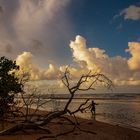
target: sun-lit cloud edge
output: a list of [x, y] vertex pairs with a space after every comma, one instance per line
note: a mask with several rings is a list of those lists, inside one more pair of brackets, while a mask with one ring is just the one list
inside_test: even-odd
[[[133, 86], [140, 85], [140, 57], [139, 59], [140, 53], [140, 43], [136, 42], [128, 42], [128, 49], [125, 50], [131, 55], [130, 58], [121, 57], [121, 56], [110, 57], [104, 52], [106, 51], [96, 47], [92, 48], [88, 48], [86, 44], [86, 39], [79, 35], [77, 35], [74, 41], [70, 41], [69, 48], [71, 49], [73, 61], [71, 65], [70, 67], [69, 65], [69, 70], [73, 79], [77, 78], [84, 74], [88, 73], [89, 71], [102, 73], [109, 77], [113, 82], [116, 85], [122, 86], [123, 85], [131, 85]], [[16, 60], [17, 64], [21, 67], [21, 69], [29, 72], [31, 81], [32, 80], [60, 80], [68, 65], [56, 66], [52, 64], [47, 65], [45, 69], [42, 69], [38, 67], [37, 66], [33, 61], [34, 57], [32, 53], [30, 52], [23, 52], [23, 53], [17, 56]], [[58, 81], [59, 84], [62, 88], [62, 82]]]

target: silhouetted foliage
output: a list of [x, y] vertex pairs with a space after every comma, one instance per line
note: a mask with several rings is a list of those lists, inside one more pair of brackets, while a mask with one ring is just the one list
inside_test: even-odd
[[15, 94], [20, 93], [18, 92], [22, 92], [22, 87], [23, 87], [22, 83], [19, 82], [19, 78], [17, 77], [16, 76], [16, 71], [20, 70], [19, 69], [19, 67], [20, 66], [16, 65], [16, 61], [13, 61], [4, 57], [1, 57], [0, 60], [0, 118], [3, 118], [7, 113], [10, 109], [10, 107], [13, 103], [14, 105], [14, 100]]

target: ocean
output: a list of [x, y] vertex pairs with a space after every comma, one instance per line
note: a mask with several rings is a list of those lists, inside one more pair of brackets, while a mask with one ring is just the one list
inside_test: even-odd
[[[95, 100], [93, 101], [99, 105], [96, 105], [96, 113], [95, 117], [92, 116], [90, 110], [85, 111], [87, 112], [80, 113], [80, 112], [76, 115], [83, 118], [91, 119], [95, 119], [98, 121], [119, 125], [135, 129], [139, 131], [140, 131], [140, 94], [138, 93], [119, 93], [111, 94], [113, 93], [99, 94], [92, 94], [88, 93], [90, 94], [80, 94], [76, 95], [71, 104], [70, 107], [71, 110], [75, 110], [80, 104], [84, 102], [87, 98], [91, 100]], [[49, 100], [48, 98], [48, 96], [43, 96], [42, 99], [44, 100], [48, 100], [48, 101], [44, 108], [43, 109], [51, 111], [55, 110], [59, 110], [63, 109], [67, 101], [69, 96], [65, 94], [56, 94], [54, 95], [50, 95]]]

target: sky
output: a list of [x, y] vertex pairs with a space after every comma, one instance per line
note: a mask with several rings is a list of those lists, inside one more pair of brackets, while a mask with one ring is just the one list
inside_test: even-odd
[[140, 15], [140, 0], [128, 0], [126, 1], [118, 0], [48, 0], [0, 0], [0, 56], [4, 56], [16, 60], [18, 65], [29, 72], [32, 80], [44, 81], [60, 79], [60, 78], [68, 65], [73, 78], [77, 78], [84, 73], [90, 71], [98, 71], [108, 76], [116, 86], [121, 88], [116, 92], [140, 92]]

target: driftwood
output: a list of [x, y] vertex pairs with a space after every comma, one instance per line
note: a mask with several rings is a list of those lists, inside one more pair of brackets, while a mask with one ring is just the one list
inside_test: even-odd
[[[76, 129], [82, 132], [94, 134], [96, 134], [96, 133], [91, 131], [80, 128], [79, 123], [76, 118], [75, 115], [75, 114], [79, 112], [83, 112], [84, 110], [89, 109], [91, 105], [89, 103], [90, 100], [88, 99], [83, 103], [79, 105], [79, 106], [76, 110], [72, 111], [69, 108], [70, 105], [74, 97], [76, 92], [79, 91], [95, 90], [94, 85], [98, 83], [96, 82], [100, 82], [103, 86], [105, 86], [110, 89], [112, 86], [112, 81], [109, 79], [104, 75], [99, 73], [95, 74], [92, 74], [90, 71], [88, 74], [84, 75], [83, 74], [77, 82], [76, 82], [74, 86], [71, 86], [70, 81], [70, 74], [67, 68], [62, 79], [63, 84], [65, 85], [68, 90], [70, 97], [67, 102], [63, 110], [51, 112], [46, 115], [45, 114], [40, 117], [36, 118], [38, 119], [33, 119], [36, 115], [39, 108], [40, 107], [46, 103], [40, 103], [41, 100], [40, 95], [36, 103], [36, 107], [37, 106], [33, 114], [30, 117], [29, 108], [34, 103], [33, 99], [34, 95], [32, 94], [28, 100], [29, 101], [28, 104], [22, 95], [23, 102], [26, 108], [26, 110], [25, 119], [16, 125], [11, 128], [5, 130], [0, 132], [0, 135], [7, 135], [15, 133], [19, 131], [23, 131], [26, 132], [26, 130], [31, 129], [37, 129], [42, 130], [47, 133], [47, 136], [44, 136], [37, 139], [37, 140], [41, 140], [47, 138], [54, 138], [71, 133], [73, 133]], [[53, 134], [51, 130], [50, 129], [46, 129], [46, 126], [55, 119], [57, 119], [58, 118], [62, 118], [66, 120], [72, 125], [74, 126], [72, 130], [65, 132], [57, 134]], [[69, 118], [66, 117], [66, 115], [69, 115], [73, 117], [75, 121], [73, 121]], [[82, 86], [86, 83], [88, 83], [88, 85], [86, 87]]]

